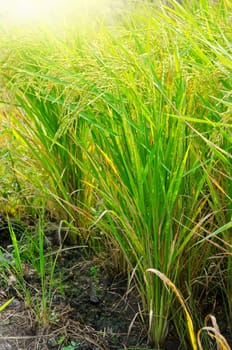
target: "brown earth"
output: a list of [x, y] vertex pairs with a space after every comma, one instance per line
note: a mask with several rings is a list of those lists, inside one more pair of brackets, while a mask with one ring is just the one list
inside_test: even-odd
[[[106, 255], [105, 259], [94, 256], [87, 250], [79, 247], [65, 247], [59, 255], [55, 271], [55, 280], [57, 283], [62, 275], [62, 290], [55, 291], [52, 297], [51, 313], [50, 322], [42, 327], [39, 323], [33, 310], [25, 304], [23, 300], [17, 292], [13, 275], [9, 272], [7, 277], [9, 282], [7, 286], [1, 283], [0, 296], [0, 305], [11, 297], [15, 297], [14, 301], [4, 310], [0, 314], [0, 350], [36, 350], [56, 350], [60, 349], [69, 350], [93, 350], [142, 349], [151, 349], [147, 340], [146, 329], [140, 317], [141, 302], [135, 288], [127, 288], [127, 278], [122, 275], [113, 273], [110, 264], [110, 254]], [[36, 301], [36, 295], [40, 297], [40, 282], [37, 274], [30, 266], [24, 265], [24, 278]], [[163, 349], [168, 350], [186, 350], [181, 348], [172, 325]], [[216, 311], [219, 321], [219, 325], [223, 327], [224, 334], [229, 341], [232, 337], [220, 306]], [[1, 229], [0, 245], [9, 246], [10, 241], [6, 235], [6, 230]], [[53, 247], [54, 252], [57, 247]]]

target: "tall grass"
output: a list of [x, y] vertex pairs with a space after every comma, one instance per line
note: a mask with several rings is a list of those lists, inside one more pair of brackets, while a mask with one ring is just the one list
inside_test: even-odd
[[[91, 206], [92, 197], [90, 184], [85, 182], [85, 175], [79, 165], [85, 163], [82, 148], [87, 149], [91, 148], [90, 127], [86, 121], [78, 116], [78, 110], [82, 109], [82, 105], [88, 102], [88, 95], [73, 90], [72, 86], [73, 82], [65, 75], [70, 63], [64, 60], [67, 52], [63, 53], [65, 57], [59, 56], [63, 47], [45, 32], [45, 38], [42, 34], [40, 45], [33, 47], [33, 53], [26, 50], [27, 45], [32, 45], [31, 41], [25, 42], [22, 48], [15, 43], [15, 55], [13, 59], [18, 59], [20, 63], [18, 67], [12, 66], [10, 62], [6, 66], [6, 82], [9, 91], [14, 91], [13, 97], [11, 93], [9, 98], [15, 100], [16, 106], [21, 107], [15, 109], [15, 113], [11, 119], [12, 131], [12, 137], [18, 141], [24, 148], [25, 156], [21, 158], [26, 168], [31, 157], [35, 160], [31, 182], [40, 189], [42, 195], [54, 202], [59, 203], [55, 207], [55, 216], [69, 217], [81, 233], [82, 238], [88, 235], [86, 222], [90, 219], [87, 209]], [[25, 178], [24, 170], [17, 169], [20, 178]], [[73, 137], [81, 143], [78, 147], [73, 141]], [[8, 69], [13, 71], [13, 77], [9, 76]], [[65, 129], [63, 126], [66, 121]]]
[[[230, 47], [231, 35], [230, 2], [202, 1], [181, 4], [172, 0], [168, 6], [146, 4], [135, 7], [134, 12], [120, 17], [117, 24], [106, 26], [99, 22], [87, 41], [85, 34], [74, 34], [70, 37], [39, 36], [35, 41], [22, 39], [20, 45], [15, 44], [15, 51], [6, 61], [3, 72], [4, 78], [8, 80], [8, 89], [18, 105], [12, 124], [14, 137], [25, 147], [36, 162], [35, 169], [42, 173], [43, 182], [38, 181], [44, 195], [51, 200], [56, 200], [60, 207], [77, 226], [83, 239], [87, 240], [94, 227], [100, 228], [122, 251], [130, 272], [135, 278], [141, 297], [150, 340], [155, 347], [162, 346], [167, 335], [172, 309], [172, 296], [157, 276], [144, 274], [147, 268], [154, 268], [162, 272], [179, 287], [193, 298], [196, 291], [193, 287], [210, 264], [209, 258], [219, 250], [230, 251], [231, 191], [231, 55]], [[229, 255], [225, 255], [228, 263], [228, 282], [231, 272]]]

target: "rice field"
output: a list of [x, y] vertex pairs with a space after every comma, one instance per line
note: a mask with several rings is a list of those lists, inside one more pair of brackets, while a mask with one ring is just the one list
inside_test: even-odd
[[[217, 294], [223, 306], [224, 317], [231, 338], [232, 310], [232, 95], [232, 2], [228, 0], [170, 1], [164, 2], [135, 1], [126, 3], [109, 4], [102, 10], [83, 11], [85, 16], [71, 17], [69, 23], [44, 23], [37, 26], [1, 23], [0, 46], [0, 132], [1, 154], [0, 177], [1, 181], [0, 196], [1, 216], [13, 218], [37, 217], [43, 211], [48, 219], [66, 223], [70, 229], [67, 234], [69, 245], [84, 244], [98, 254], [110, 253], [115, 269], [128, 277], [128, 291], [132, 283], [137, 288], [141, 300], [140, 315], [147, 329], [148, 344], [154, 349], [161, 349], [167, 337], [171, 323], [180, 340], [181, 349], [230, 349], [229, 344], [221, 334], [214, 319], [210, 318], [213, 326], [204, 328], [204, 317], [201, 313], [203, 302], [209, 303], [210, 314], [218, 303]], [[46, 276], [43, 251], [44, 237], [40, 226], [39, 242], [40, 276]], [[47, 309], [46, 297], [51, 299], [51, 290], [47, 295], [44, 277], [41, 280], [43, 312]], [[23, 257], [16, 253], [15, 258], [20, 273]], [[13, 242], [15, 252], [20, 252], [20, 242], [15, 238]], [[211, 294], [214, 301], [206, 299]], [[209, 336], [202, 336], [204, 329]]]

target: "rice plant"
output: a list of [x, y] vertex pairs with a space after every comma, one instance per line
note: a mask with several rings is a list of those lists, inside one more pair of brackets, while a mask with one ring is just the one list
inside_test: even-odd
[[[34, 188], [39, 188], [44, 197], [60, 205], [53, 207], [56, 212], [55, 216], [69, 217], [82, 234], [82, 238], [88, 235], [86, 223], [89, 219], [89, 215], [85, 208], [90, 208], [92, 199], [91, 188], [87, 183], [78, 163], [84, 164], [82, 147], [87, 149], [91, 146], [89, 134], [89, 127], [85, 120], [78, 117], [77, 107], [86, 102], [87, 96], [82, 98], [80, 93], [69, 91], [72, 83], [54, 75], [57, 68], [52, 64], [55, 54], [51, 59], [51, 70], [45, 56], [55, 49], [51, 42], [51, 48], [38, 46], [34, 48], [33, 55], [27, 53], [24, 46], [22, 52], [16, 50], [18, 56], [23, 67], [11, 67], [13, 75], [11, 79], [7, 74], [6, 79], [11, 81], [7, 85], [9, 90], [14, 90], [17, 85], [14, 95], [10, 95], [21, 108], [16, 108], [14, 115], [11, 119], [12, 127], [12, 137], [22, 145], [25, 155], [21, 160], [26, 168], [30, 158], [35, 160], [34, 164], [30, 161], [33, 172], [36, 176], [31, 175], [31, 183], [34, 179]], [[24, 170], [16, 169], [21, 179], [25, 178]], [[74, 137], [80, 141], [81, 147], [73, 143]], [[69, 121], [65, 129], [61, 129], [64, 120]], [[41, 50], [42, 54], [37, 57], [36, 50]], [[67, 102], [72, 100], [72, 106]], [[74, 234], [72, 240], [76, 239]]]
[[[193, 350], [203, 350], [201, 339], [201, 332], [206, 331], [210, 337], [216, 341], [217, 347], [218, 349], [227, 350], [231, 349], [229, 345], [226, 340], [221, 333], [215, 318], [213, 315], [208, 315], [205, 321], [206, 325], [203, 327], [195, 334], [194, 328], [191, 316], [183, 297], [180, 292], [176, 287], [171, 280], [167, 278], [164, 274], [159, 271], [155, 269], [150, 268], [146, 271], [153, 273], [159, 277], [163, 282], [163, 283], [169, 287], [178, 299], [185, 314], [187, 325], [188, 330], [191, 341], [191, 345]], [[207, 322], [209, 319], [212, 323], [212, 326], [207, 326]]]
[[[144, 271], [149, 264], [161, 270], [175, 282], [186, 276], [189, 283], [201, 272], [201, 268], [210, 254], [210, 249], [195, 244], [198, 239], [217, 225], [222, 225], [226, 222], [222, 218], [223, 208], [218, 208], [216, 203], [221, 188], [213, 174], [213, 167], [216, 163], [215, 152], [221, 154], [221, 147], [215, 142], [215, 135], [222, 134], [219, 128], [217, 133], [214, 128], [227, 127], [230, 133], [230, 126], [219, 120], [209, 107], [211, 97], [221, 95], [221, 91], [217, 91], [213, 82], [217, 82], [219, 78], [211, 60], [211, 53], [202, 38], [204, 34], [200, 28], [208, 5], [201, 3], [202, 7], [198, 13], [174, 3], [175, 8], [164, 7], [162, 13], [154, 12], [157, 17], [146, 19], [141, 17], [137, 22], [126, 20], [127, 35], [114, 36], [108, 31], [100, 39], [104, 44], [95, 47], [93, 58], [99, 69], [98, 79], [96, 97], [98, 101], [94, 103], [96, 128], [92, 128], [92, 134], [97, 152], [88, 155], [94, 171], [95, 182], [105, 203], [105, 219], [102, 226], [107, 225], [112, 237], [118, 242], [130, 266], [135, 272], [145, 311], [148, 315], [148, 327], [152, 343], [157, 346], [163, 343], [168, 329], [168, 320], [170, 313], [171, 297], [157, 279], [144, 277]], [[227, 204], [231, 201], [230, 191], [227, 191], [226, 213], [232, 214]], [[223, 151], [227, 157], [228, 165], [230, 156], [229, 145]], [[160, 25], [161, 17], [168, 26], [163, 29]], [[159, 30], [159, 41], [156, 37]]]

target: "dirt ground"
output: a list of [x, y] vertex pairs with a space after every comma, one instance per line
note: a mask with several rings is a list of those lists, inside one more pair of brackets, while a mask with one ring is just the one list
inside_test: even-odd
[[[52, 308], [54, 315], [54, 321], [42, 328], [36, 320], [36, 316], [24, 303], [11, 287], [10, 292], [3, 289], [0, 295], [0, 303], [3, 304], [12, 294], [16, 298], [5, 310], [0, 313], [0, 349], [10, 350], [23, 349], [63, 349], [65, 343], [70, 345], [70, 350], [79, 349], [84, 350], [97, 349], [102, 350], [141, 346], [148, 347], [145, 328], [138, 314], [138, 301], [133, 291], [127, 296], [127, 282], [125, 276], [113, 276], [106, 267], [103, 260], [95, 258], [88, 259], [81, 249], [66, 249], [61, 255], [57, 265], [56, 274], [63, 274], [63, 291], [52, 296]], [[32, 285], [35, 291], [39, 282], [36, 277], [29, 273], [26, 277], [28, 285]], [[64, 337], [64, 343], [59, 343]]]
[[[128, 293], [126, 276], [113, 273], [109, 266], [110, 254], [103, 259], [92, 255], [84, 249], [76, 247], [77, 248], [66, 247], [59, 256], [55, 271], [55, 279], [58, 280], [62, 275], [62, 290], [56, 290], [52, 296], [52, 303], [51, 308], [53, 317], [49, 324], [42, 326], [38, 323], [36, 316], [30, 307], [26, 306], [23, 299], [17, 294], [9, 275], [9, 286], [2, 285], [0, 291], [0, 305], [14, 295], [14, 301], [4, 310], [0, 314], [0, 350], [54, 350], [62, 349], [67, 350], [106, 350], [129, 349], [139, 350], [151, 348], [147, 340], [146, 329], [140, 317], [141, 302], [135, 289], [131, 288]], [[28, 287], [40, 296], [40, 288], [38, 276], [30, 270], [30, 266], [25, 266], [25, 279]], [[177, 337], [171, 325], [164, 350], [184, 350], [179, 345]], [[225, 321], [225, 316], [218, 311], [220, 324], [223, 328], [222, 331], [229, 341], [231, 339], [231, 335]], [[0, 244], [7, 244], [2, 230]]]

